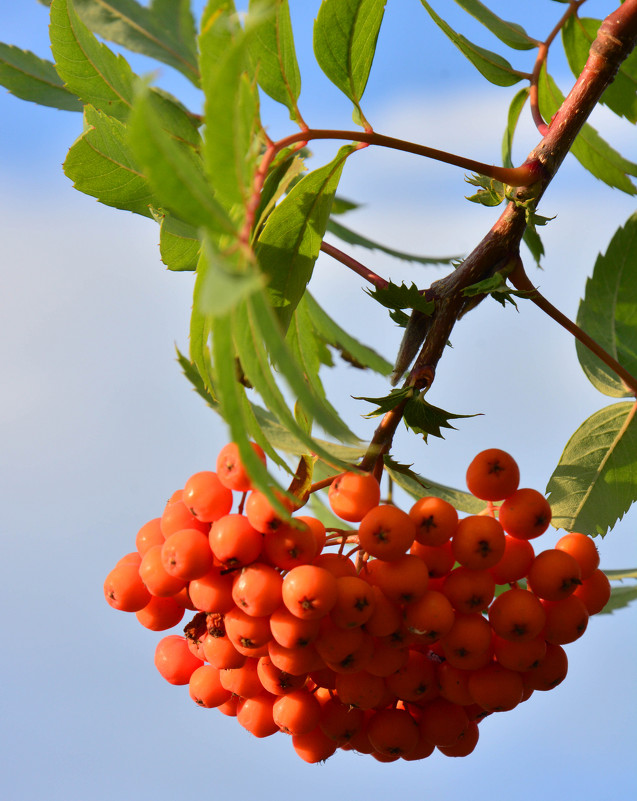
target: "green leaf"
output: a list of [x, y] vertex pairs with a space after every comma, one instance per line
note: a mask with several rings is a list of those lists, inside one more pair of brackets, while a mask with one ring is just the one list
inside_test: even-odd
[[73, 0], [73, 5], [83, 21], [94, 33], [107, 40], [162, 62], [178, 70], [194, 84], [198, 86], [198, 70], [194, 20], [192, 16], [190, 0], [151, 0], [150, 6], [143, 6], [134, 0]]
[[[217, 52], [232, 20], [225, 22], [222, 14], [215, 18], [215, 25], [209, 24], [200, 37], [202, 77], [201, 81], [205, 96], [206, 132], [203, 151], [206, 168], [218, 198], [229, 210], [237, 205], [242, 206], [252, 190], [253, 179], [261, 143], [257, 135], [260, 131], [257, 90], [246, 73], [249, 65], [248, 50], [248, 35], [241, 29], [231, 33], [231, 41], [226, 41], [222, 53]], [[218, 29], [221, 25], [221, 37]]]
[[489, 294], [503, 306], [508, 302], [517, 308], [514, 297], [528, 297], [528, 292], [524, 290], [515, 290], [506, 283], [506, 279], [501, 272], [496, 272], [494, 275], [477, 283], [463, 289], [462, 294], [468, 297], [472, 297]]
[[514, 134], [523, 108], [529, 95], [529, 88], [525, 87], [516, 93], [511, 102], [507, 118], [507, 126], [503, 135], [502, 150], [502, 155], [503, 165], [507, 167], [513, 167], [512, 154], [512, 150]]
[[637, 490], [634, 480], [637, 469], [637, 424], [635, 417], [637, 406], [634, 402], [621, 402], [606, 407], [589, 417], [571, 437], [547, 486], [553, 514], [552, 525], [570, 531], [576, 531], [593, 536], [598, 534], [605, 535], [628, 510], [637, 497]]
[[293, 121], [299, 118], [297, 104], [301, 87], [301, 79], [295, 49], [288, 0], [250, 0], [250, 12], [259, 15], [265, 15], [265, 23], [258, 26], [250, 41], [250, 54], [256, 65], [257, 80], [263, 91], [276, 101], [286, 106]]
[[68, 152], [63, 168], [65, 173], [79, 191], [96, 198], [103, 204], [151, 217], [150, 207], [158, 204], [147, 179], [129, 149], [124, 124], [87, 105], [84, 114], [85, 130]]
[[508, 61], [499, 55], [476, 45], [455, 31], [442, 19], [436, 14], [426, 0], [420, 1], [434, 21], [454, 44], [471, 62], [488, 81], [499, 86], [510, 86], [519, 82], [525, 75], [515, 70]]
[[631, 569], [626, 569], [606, 570], [604, 571], [607, 577], [612, 581], [619, 580], [623, 580], [627, 578], [637, 579], [637, 568], [633, 568]]
[[[395, 258], [406, 261], [428, 265], [435, 264], [450, 264], [458, 257], [431, 257], [412, 254], [390, 248], [367, 238], [344, 226], [332, 218], [328, 222], [326, 230], [349, 244], [383, 252]], [[333, 208], [332, 214], [335, 213]]]
[[392, 365], [375, 351], [352, 337], [337, 324], [324, 310], [310, 293], [306, 292], [301, 301], [306, 307], [314, 329], [319, 337], [326, 343], [340, 352], [342, 358], [349, 363], [357, 367], [369, 368], [382, 375], [389, 375], [392, 370]]
[[543, 244], [540, 237], [535, 228], [527, 226], [523, 235], [523, 240], [529, 250], [535, 261], [537, 266], [540, 267], [540, 262], [545, 253]]
[[51, 7], [50, 39], [56, 70], [68, 88], [84, 102], [123, 122], [128, 116], [132, 104], [133, 94], [134, 74], [125, 59], [111, 51], [107, 46], [99, 42], [77, 15], [71, 0], [54, 0]]
[[204, 175], [201, 162], [191, 148], [180, 145], [163, 130], [147, 89], [143, 88], [137, 93], [129, 121], [127, 141], [135, 157], [144, 168], [149, 182], [160, 201], [153, 204], [167, 209], [184, 222], [196, 227], [205, 227], [212, 231], [233, 233], [234, 227], [225, 210], [214, 196], [213, 192]]
[[478, 414], [462, 415], [451, 413], [430, 404], [420, 395], [415, 395], [408, 399], [404, 412], [403, 419], [406, 425], [417, 434], [421, 434], [426, 442], [429, 435], [444, 439], [440, 428], [455, 429], [448, 421], [452, 420], [478, 416]]
[[200, 250], [200, 242], [197, 229], [169, 214], [150, 208], [153, 216], [160, 226], [160, 255], [163, 263], [172, 271], [196, 271]]
[[377, 397], [373, 397], [353, 396], [357, 400], [364, 400], [377, 406], [378, 407], [364, 416], [371, 417], [383, 415], [397, 407], [397, 406], [413, 397], [415, 391], [412, 387], [394, 388], [387, 396]]
[[190, 322], [189, 338], [190, 348], [190, 358], [199, 376], [207, 394], [217, 403], [217, 393], [215, 388], [209, 348], [209, 342], [212, 331], [212, 317], [204, 313], [201, 297], [207, 278], [208, 261], [200, 255], [193, 294], [193, 303]]
[[199, 308], [207, 315], [216, 318], [225, 316], [244, 299], [261, 289], [263, 285], [262, 275], [241, 262], [241, 251], [235, 250], [225, 255], [219, 252], [209, 236], [204, 236], [201, 255], [197, 270], [203, 277], [198, 297]]
[[[617, 188], [630, 195], [637, 194], [637, 188], [627, 176], [637, 176], [637, 164], [629, 161], [610, 146], [597, 132], [593, 127], [585, 123], [570, 149], [580, 163], [596, 177], [612, 187]], [[564, 97], [553, 79], [543, 67], [538, 85], [540, 110], [544, 118], [550, 120], [563, 103]]]
[[193, 363], [176, 347], [177, 359], [187, 380], [192, 384], [193, 388], [213, 410], [219, 412], [219, 405], [214, 395], [209, 392], [199, 372]]
[[472, 185], [480, 187], [479, 191], [476, 194], [466, 197], [467, 200], [491, 207], [499, 205], [504, 199], [506, 195], [505, 185], [498, 181], [478, 174], [465, 178], [466, 182]]
[[[637, 51], [633, 51], [620, 66], [618, 72], [613, 81], [604, 92], [601, 98], [601, 103], [605, 105], [618, 115], [625, 117], [633, 123], [637, 122]], [[562, 28], [562, 38], [565, 52], [570, 67], [577, 78], [580, 74], [588, 58], [591, 44], [595, 40], [602, 20], [587, 18], [579, 18], [573, 14]]]
[[65, 88], [53, 64], [30, 51], [20, 49], [0, 42], [0, 84], [17, 97], [24, 100], [47, 106], [69, 111], [82, 111], [82, 104], [74, 94]]
[[290, 151], [269, 173], [264, 183], [255, 217], [254, 233], [258, 237], [267, 219], [279, 201], [289, 190], [292, 185], [298, 182], [299, 177], [306, 171], [304, 159]]
[[601, 610], [600, 614], [605, 614], [612, 613], [618, 609], [626, 607], [637, 598], [637, 585], [631, 586], [618, 586], [611, 588], [611, 596], [605, 607]]
[[407, 466], [398, 463], [391, 456], [384, 456], [385, 469], [394, 482], [415, 499], [431, 496], [438, 497], [452, 504], [457, 510], [472, 514], [478, 514], [486, 510], [486, 503], [467, 492], [439, 484], [417, 474]]
[[[637, 212], [629, 218], [625, 225], [616, 231], [604, 255], [598, 255], [592, 277], [587, 279], [584, 299], [580, 303], [577, 318], [577, 324], [633, 375], [637, 375], [637, 279], [634, 268], [637, 258]], [[612, 397], [626, 397], [633, 394], [613, 371], [580, 342], [576, 341], [577, 355], [583, 370], [593, 385], [601, 392]]]
[[314, 51], [317, 62], [326, 75], [354, 104], [354, 121], [358, 124], [367, 125], [360, 107], [360, 102], [366, 87], [374, 56], [378, 37], [383, 18], [386, 0], [322, 0], [314, 27]]
[[511, 48], [519, 50], [528, 50], [537, 47], [539, 43], [528, 35], [522, 26], [502, 19], [496, 15], [479, 0], [455, 0], [457, 4], [483, 24], [499, 39]]
[[331, 204], [347, 157], [355, 150], [355, 146], [349, 145], [341, 148], [335, 158], [329, 163], [308, 174], [296, 184], [270, 215], [256, 243], [255, 251], [262, 269], [268, 279], [269, 298], [284, 331], [287, 330], [292, 315], [311, 277], [324, 235], [331, 208]]
[[412, 309], [417, 310], [426, 315], [431, 315], [435, 307], [434, 301], [427, 301], [425, 296], [417, 286], [413, 282], [409, 287], [405, 283], [398, 285], [389, 281], [386, 287], [378, 287], [373, 290], [365, 290], [367, 294], [384, 307], [395, 310], [404, 309]]

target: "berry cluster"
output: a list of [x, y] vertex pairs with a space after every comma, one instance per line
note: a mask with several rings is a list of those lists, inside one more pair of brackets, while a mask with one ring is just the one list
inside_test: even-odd
[[187, 609], [196, 613], [181, 635], [166, 635], [157, 645], [154, 664], [169, 683], [189, 686], [190, 697], [201, 707], [218, 709], [260, 738], [280, 732], [290, 735], [295, 752], [308, 763], [325, 760], [339, 748], [369, 754], [381, 762], [424, 759], [436, 749], [448, 756], [466, 756], [477, 746], [479, 722], [491, 713], [512, 709], [535, 692], [554, 689], [567, 675], [567, 658], [563, 646], [582, 636], [590, 615], [602, 610], [611, 590], [592, 539], [578, 533], [565, 534], [554, 547], [536, 554], [531, 543], [550, 525], [551, 509], [541, 492], [519, 487], [519, 467], [508, 453], [492, 448], [477, 455], [467, 470], [467, 486], [474, 496], [485, 501], [485, 512], [460, 519], [454, 506], [437, 497], [422, 497], [406, 512], [381, 500], [379, 484], [370, 473], [344, 472], [330, 483], [328, 499], [334, 513], [358, 529], [328, 529], [315, 517], [298, 515], [298, 506], [281, 496], [291, 516], [282, 517], [263, 494], [253, 489], [232, 442], [219, 453], [215, 472], [197, 472], [168, 502], [161, 516], [143, 525], [136, 537], [136, 551], [121, 558], [103, 585], [107, 602], [116, 609], [135, 613], [142, 626], [162, 632], [180, 623]]

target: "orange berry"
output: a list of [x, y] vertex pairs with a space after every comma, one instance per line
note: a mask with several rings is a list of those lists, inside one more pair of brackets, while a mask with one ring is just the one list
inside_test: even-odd
[[270, 566], [257, 561], [243, 568], [234, 578], [232, 585], [232, 597], [236, 605], [248, 615], [258, 617], [271, 615], [282, 603], [281, 585], [283, 580], [280, 573]]
[[416, 541], [410, 549], [410, 553], [423, 560], [427, 567], [430, 579], [442, 578], [450, 572], [456, 560], [453, 551], [451, 541], [447, 542], [440, 546], [426, 546]]
[[189, 648], [185, 637], [178, 635], [168, 635], [159, 641], [155, 650], [154, 663], [162, 677], [172, 684], [177, 685], [184, 685], [189, 683], [192, 673], [203, 664], [202, 660], [193, 655]]
[[427, 702], [422, 708], [422, 716], [419, 723], [420, 730], [425, 739], [432, 744], [439, 747], [450, 747], [456, 744], [469, 725], [469, 720], [464, 708], [453, 703], [444, 698], [440, 697]]
[[186, 587], [186, 581], [170, 574], [164, 569], [162, 558], [162, 545], [156, 545], [150, 547], [143, 556], [139, 569], [140, 578], [153, 596], [164, 597], [170, 597], [175, 595]]
[[365, 716], [364, 710], [346, 706], [336, 698], [330, 697], [322, 705], [319, 721], [319, 725], [324, 734], [339, 745], [350, 742], [356, 733], [361, 729]]
[[248, 657], [242, 666], [234, 669], [220, 669], [220, 682], [224, 688], [234, 694], [243, 698], [255, 697], [264, 692], [263, 686], [259, 678], [257, 670], [258, 660], [259, 659]]
[[390, 561], [376, 559], [367, 563], [367, 570], [366, 577], [369, 582], [380, 588], [386, 597], [391, 601], [397, 604], [410, 604], [422, 596], [428, 588], [429, 574], [426, 565], [423, 560], [413, 554], [404, 554], [397, 559]]
[[438, 746], [438, 750], [444, 755], [448, 757], [465, 757], [472, 753], [476, 746], [479, 738], [479, 727], [475, 721], [470, 720], [467, 727], [460, 736], [457, 741], [453, 746]]
[[351, 522], [360, 522], [366, 514], [380, 502], [380, 486], [375, 477], [369, 473], [344, 472], [336, 477], [330, 485], [328, 492], [328, 502], [333, 512], [342, 519]]
[[490, 712], [511, 710], [521, 702], [524, 689], [524, 685], [520, 673], [509, 669], [496, 662], [491, 663], [471, 672], [468, 682], [468, 687], [474, 702]]
[[493, 599], [495, 591], [495, 581], [488, 570], [473, 570], [466, 567], [460, 566], [452, 570], [444, 579], [442, 592], [447, 597], [458, 612], [467, 613], [482, 611], [486, 609]]
[[432, 496], [421, 498], [415, 502], [409, 511], [409, 515], [416, 525], [416, 541], [428, 546], [439, 546], [450, 540], [458, 526], [458, 515], [456, 509], [449, 503], [438, 497]]
[[514, 537], [527, 540], [536, 538], [546, 531], [550, 523], [552, 516], [550, 505], [544, 496], [536, 490], [528, 488], [523, 488], [516, 491], [503, 502], [499, 509], [498, 518], [502, 526], [507, 533]]
[[598, 568], [576, 588], [573, 594], [584, 602], [590, 616], [602, 611], [610, 599], [611, 595], [611, 586], [607, 576], [602, 570]]
[[196, 529], [206, 534], [210, 531], [210, 523], [198, 519], [180, 499], [176, 501], [167, 503], [160, 519], [160, 524], [161, 530], [165, 538], [183, 529]]
[[283, 602], [290, 611], [297, 616], [304, 619], [319, 618], [328, 614], [336, 602], [338, 594], [336, 577], [326, 569], [313, 565], [301, 565], [295, 567], [286, 574], [282, 587], [282, 594]]
[[262, 551], [265, 558], [274, 565], [283, 570], [290, 570], [295, 567], [304, 564], [310, 564], [316, 555], [316, 540], [310, 528], [306, 524], [300, 523], [298, 527], [282, 523], [275, 531], [270, 531], [263, 535], [263, 546]]
[[533, 561], [535, 554], [532, 544], [527, 540], [518, 539], [507, 534], [505, 538], [505, 547], [504, 552], [500, 559], [489, 571], [498, 585], [512, 583], [525, 577]]
[[312, 671], [324, 668], [325, 664], [312, 644], [301, 647], [287, 648], [281, 645], [274, 639], [268, 643], [268, 654], [272, 662], [283, 671], [295, 676], [307, 674]]
[[136, 546], [137, 550], [142, 557], [150, 547], [157, 544], [162, 545], [165, 538], [161, 529], [161, 522], [160, 518], [154, 518], [143, 525], [139, 530], [136, 536]]
[[418, 599], [406, 607], [404, 611], [404, 622], [410, 632], [426, 637], [427, 641], [432, 643], [447, 635], [452, 629], [455, 619], [455, 614], [450, 601], [444, 594], [434, 590], [428, 590]]
[[106, 600], [111, 607], [120, 611], [136, 612], [144, 608], [151, 601], [151, 595], [140, 577], [139, 568], [136, 564], [128, 562], [120, 564], [111, 570], [104, 581], [104, 593]]
[[508, 498], [517, 490], [520, 477], [518, 465], [510, 454], [497, 448], [481, 451], [472, 461], [467, 469], [466, 480], [468, 489], [475, 497], [488, 501], [499, 501]]
[[473, 672], [455, 667], [446, 661], [439, 663], [437, 668], [437, 672], [440, 695], [453, 703], [463, 706], [473, 703], [473, 698], [470, 694], [468, 684], [469, 678]]
[[503, 555], [505, 547], [505, 536], [502, 527], [498, 521], [489, 516], [473, 515], [461, 520], [452, 539], [452, 547], [456, 560], [462, 565], [468, 568], [477, 570], [486, 569], [495, 565]]
[[543, 633], [546, 642], [561, 645], [573, 642], [583, 635], [587, 627], [589, 615], [585, 605], [581, 599], [572, 594], [564, 599], [557, 601], [541, 601], [547, 617]]
[[476, 669], [488, 663], [492, 657], [492, 632], [488, 620], [480, 613], [473, 613], [469, 614], [456, 614], [453, 626], [450, 630], [441, 640], [444, 656], [451, 665], [468, 670]]
[[576, 560], [580, 566], [582, 580], [586, 579], [599, 567], [600, 559], [598, 550], [592, 538], [580, 533], [568, 533], [560, 538], [554, 547], [571, 554]]
[[527, 575], [528, 587], [539, 597], [546, 600], [555, 601], [561, 600], [572, 594], [581, 583], [581, 569], [576, 559], [568, 552], [556, 548], [546, 550], [536, 555]]
[[336, 692], [339, 699], [343, 704], [365, 710], [374, 708], [380, 703], [385, 695], [386, 689], [384, 679], [371, 674], [364, 670], [359, 672], [338, 674], [336, 678]]
[[207, 535], [196, 529], [183, 529], [172, 534], [166, 539], [161, 547], [162, 564], [167, 573], [185, 581], [189, 581], [204, 576], [213, 567], [213, 556]]
[[220, 669], [235, 669], [243, 666], [247, 659], [246, 655], [239, 653], [230, 640], [226, 635], [212, 635], [208, 634], [203, 640], [202, 649], [206, 660], [214, 667]]
[[417, 745], [419, 738], [419, 728], [409, 713], [405, 709], [390, 708], [374, 712], [367, 725], [367, 732], [370, 741], [375, 750], [384, 755], [391, 756], [402, 756], [411, 752]]
[[417, 703], [426, 701], [436, 697], [439, 693], [437, 682], [437, 673], [433, 662], [423, 653], [413, 650], [409, 650], [406, 663], [397, 671], [385, 679], [387, 688], [398, 698], [404, 701]]
[[263, 656], [258, 660], [257, 671], [260, 680], [264, 688], [267, 692], [277, 696], [284, 695], [289, 693], [304, 686], [306, 679], [305, 675], [295, 676], [284, 671], [277, 667], [272, 661], [269, 656]]
[[273, 718], [273, 706], [277, 697], [267, 692], [263, 692], [258, 695], [250, 698], [240, 699], [237, 706], [237, 722], [256, 737], [261, 738], [271, 736], [280, 731]]
[[[389, 600], [380, 588], [372, 583], [372, 591], [374, 599], [374, 608], [370, 617], [364, 625], [366, 631], [376, 637], [381, 637], [390, 635], [400, 627], [402, 622], [402, 613], [399, 605]], [[364, 572], [362, 575], [368, 578], [368, 574]]]
[[[241, 461], [238, 446], [232, 442], [225, 445], [220, 451], [217, 458], [216, 467], [218, 478], [222, 485], [230, 489], [239, 492], [246, 492], [252, 489], [252, 485], [251, 480]], [[266, 457], [262, 448], [255, 443], [250, 443], [251, 447], [265, 466], [267, 462]]]
[[232, 491], [221, 483], [217, 474], [211, 471], [201, 471], [190, 476], [186, 482], [183, 489], [182, 500], [191, 513], [201, 521], [210, 522], [217, 520], [230, 512], [233, 502]]
[[268, 617], [253, 617], [248, 615], [239, 608], [235, 607], [225, 614], [224, 621], [227, 636], [237, 650], [246, 649], [255, 651], [268, 643], [272, 638]]
[[286, 606], [281, 605], [270, 616], [270, 626], [273, 637], [279, 644], [287, 648], [294, 648], [307, 646], [318, 637], [321, 621], [318, 619], [302, 619], [292, 613]]
[[307, 690], [302, 688], [278, 697], [275, 701], [273, 707], [273, 719], [281, 731], [291, 735], [307, 734], [319, 725], [321, 710], [321, 704], [314, 695]]
[[229, 612], [235, 605], [232, 590], [234, 578], [233, 574], [225, 572], [221, 567], [214, 566], [205, 575], [189, 582], [188, 589], [190, 598], [196, 609], [209, 613], [222, 613]]
[[179, 604], [171, 597], [151, 597], [151, 599], [145, 607], [135, 613], [138, 620], [144, 627], [154, 631], [162, 631], [167, 630], [178, 624], [183, 618], [185, 611], [184, 607]]
[[522, 672], [528, 671], [537, 666], [546, 654], [546, 644], [545, 637], [541, 634], [536, 637], [528, 640], [516, 641], [505, 639], [496, 634], [493, 639], [494, 655], [499, 664], [511, 670]]
[[324, 733], [318, 725], [314, 730], [305, 734], [292, 736], [292, 741], [293, 747], [297, 755], [306, 762], [313, 764], [324, 761], [334, 754], [337, 748], [337, 744]]
[[209, 665], [204, 664], [196, 668], [190, 676], [189, 685], [189, 693], [191, 698], [200, 706], [206, 708], [215, 708], [229, 700], [231, 693], [222, 686], [220, 679], [220, 673], [218, 669]]
[[526, 687], [532, 690], [548, 691], [559, 685], [566, 677], [568, 670], [568, 659], [565, 651], [560, 645], [548, 643], [545, 656], [535, 668], [522, 674]]
[[315, 517], [307, 515], [299, 515], [294, 518], [295, 520], [304, 524], [308, 527], [314, 538], [316, 547], [315, 554], [320, 554], [325, 544], [326, 538], [326, 530], [324, 524]]
[[346, 576], [354, 576], [358, 575], [356, 567], [353, 561], [344, 554], [332, 552], [323, 552], [314, 558], [312, 564], [324, 568], [335, 575], [335, 577]]
[[280, 492], [274, 491], [282, 506], [287, 510], [288, 515], [278, 511], [264, 493], [252, 489], [247, 497], [245, 507], [245, 513], [251, 526], [262, 534], [276, 531], [288, 524], [290, 514], [296, 507], [292, 499]]
[[492, 628], [497, 635], [507, 640], [518, 641], [531, 640], [538, 636], [544, 627], [546, 615], [541, 603], [534, 593], [521, 588], [512, 588], [500, 594], [492, 603], [488, 611], [488, 617]]
[[360, 577], [345, 576], [337, 578], [337, 600], [330, 613], [330, 617], [338, 626], [349, 629], [363, 625], [371, 616], [374, 610], [374, 596], [372, 588], [369, 583]]
[[373, 508], [365, 514], [359, 525], [358, 536], [361, 548], [372, 556], [387, 561], [397, 560], [406, 553], [413, 544], [415, 537], [415, 524], [408, 514], [390, 504], [384, 504]]
[[257, 559], [261, 553], [263, 541], [262, 534], [254, 528], [246, 517], [240, 514], [229, 514], [214, 522], [210, 530], [209, 537], [210, 547], [214, 555], [221, 564], [228, 567], [238, 567], [248, 565]]

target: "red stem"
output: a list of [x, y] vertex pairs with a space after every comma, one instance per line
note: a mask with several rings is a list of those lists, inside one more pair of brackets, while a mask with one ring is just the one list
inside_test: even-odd
[[364, 265], [339, 249], [324, 241], [321, 243], [321, 250], [346, 266], [351, 270], [369, 282], [377, 289], [383, 289], [387, 287], [389, 282], [375, 273]]

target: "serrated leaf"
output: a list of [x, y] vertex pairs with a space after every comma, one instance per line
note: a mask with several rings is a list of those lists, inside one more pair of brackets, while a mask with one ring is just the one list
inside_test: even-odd
[[504, 167], [513, 167], [512, 154], [512, 149], [514, 134], [523, 108], [529, 95], [529, 88], [525, 87], [517, 92], [513, 98], [509, 107], [507, 118], [507, 126], [503, 135], [502, 148], [502, 159]]
[[314, 328], [319, 336], [329, 345], [338, 350], [344, 360], [358, 367], [365, 367], [383, 375], [390, 375], [393, 366], [375, 351], [352, 337], [329, 316], [310, 293], [306, 292], [301, 302], [306, 306]]
[[489, 294], [496, 300], [504, 306], [508, 302], [517, 307], [514, 297], [528, 297], [528, 292], [524, 290], [515, 290], [506, 283], [506, 279], [501, 272], [496, 272], [494, 275], [477, 283], [463, 289], [462, 294], [468, 297], [472, 297]]
[[627, 606], [637, 598], [637, 585], [629, 587], [625, 586], [611, 587], [611, 595], [609, 600], [599, 614], [608, 614]]
[[[621, 64], [617, 73], [612, 82], [604, 92], [600, 101], [618, 115], [626, 118], [632, 122], [637, 122], [637, 51], [633, 51]], [[561, 31], [565, 53], [570, 67], [577, 78], [580, 74], [588, 58], [591, 44], [595, 40], [602, 20], [587, 18], [583, 18], [573, 15], [566, 22]]]
[[409, 286], [404, 284], [397, 285], [390, 281], [386, 287], [377, 287], [373, 290], [365, 290], [368, 295], [383, 306], [392, 310], [407, 309], [413, 309], [421, 312], [426, 315], [430, 315], [433, 311], [435, 307], [434, 301], [427, 301], [424, 295], [418, 287], [413, 283]]
[[254, 234], [258, 237], [269, 215], [281, 199], [298, 180], [305, 171], [305, 163], [303, 158], [291, 152], [269, 172], [262, 189], [258, 207], [255, 214]]
[[401, 465], [389, 456], [384, 457], [385, 469], [394, 482], [415, 499], [430, 496], [438, 497], [452, 504], [457, 510], [471, 514], [479, 514], [485, 510], [486, 504], [469, 493], [454, 488], [439, 484], [419, 475], [410, 469], [410, 466]]
[[543, 244], [539, 235], [535, 229], [527, 226], [523, 235], [523, 240], [529, 250], [535, 261], [537, 266], [541, 266], [540, 262], [545, 253]]
[[[449, 264], [457, 258], [456, 256], [448, 257], [433, 257], [416, 255], [393, 249], [369, 239], [359, 234], [344, 226], [332, 218], [328, 222], [326, 230], [349, 244], [364, 247], [368, 249], [380, 251], [400, 260], [428, 265], [435, 264]], [[332, 214], [335, 213], [333, 208]]]
[[208, 261], [200, 256], [193, 293], [193, 304], [191, 314], [189, 334], [189, 345], [190, 359], [200, 377], [206, 392], [217, 402], [217, 396], [215, 388], [209, 349], [209, 343], [212, 330], [212, 318], [203, 311], [201, 300], [201, 295], [207, 279]]
[[504, 199], [506, 195], [505, 185], [498, 181], [479, 174], [475, 174], [465, 178], [465, 181], [471, 185], [481, 187], [476, 194], [466, 197], [467, 200], [491, 207], [499, 205]]
[[341, 148], [335, 158], [329, 163], [308, 174], [299, 181], [271, 213], [255, 245], [255, 251], [261, 267], [267, 277], [270, 303], [275, 310], [283, 330], [287, 330], [292, 315], [311, 277], [324, 235], [331, 208], [331, 204], [347, 157], [356, 149], [349, 145]]
[[50, 39], [56, 70], [68, 88], [84, 102], [123, 122], [128, 118], [133, 98], [134, 74], [126, 60], [112, 51], [104, 44], [98, 41], [78, 16], [71, 0], [54, 0], [51, 7]]
[[525, 76], [521, 73], [516, 71], [506, 59], [499, 55], [476, 45], [452, 29], [444, 20], [439, 17], [425, 0], [420, 1], [434, 21], [454, 44], [469, 60], [488, 81], [499, 86], [510, 86], [516, 84]]
[[548, 499], [553, 511], [552, 526], [593, 536], [599, 534], [604, 535], [623, 517], [637, 497], [634, 478], [637, 473], [637, 423], [635, 419], [637, 405], [632, 402], [622, 402], [608, 406], [589, 417], [571, 437], [547, 486]]
[[299, 425], [289, 408], [273, 374], [270, 364], [268, 352], [264, 344], [264, 334], [253, 301], [258, 300], [258, 295], [236, 306], [232, 314], [232, 331], [237, 354], [243, 371], [268, 408], [275, 416], [277, 420], [293, 437], [304, 445], [304, 452], [314, 452], [329, 463], [340, 464]]
[[70, 149], [63, 165], [64, 172], [78, 190], [97, 199], [103, 204], [151, 217], [150, 207], [158, 204], [145, 175], [129, 149], [124, 124], [87, 105], [84, 114], [86, 129]]
[[537, 47], [539, 43], [528, 35], [521, 25], [501, 19], [482, 3], [477, 0], [455, 0], [455, 2], [485, 26], [501, 41], [513, 49], [522, 50], [528, 50]]
[[410, 399], [413, 395], [415, 391], [412, 387], [394, 388], [387, 396], [377, 397], [372, 397], [354, 396], [354, 400], [363, 400], [373, 404], [378, 407], [364, 416], [369, 417], [380, 416], [392, 410], [402, 403]]
[[262, 294], [258, 293], [248, 298], [248, 305], [253, 324], [258, 330], [272, 362], [284, 378], [295, 398], [304, 406], [305, 410], [323, 430], [335, 437], [341, 442], [355, 443], [359, 441], [328, 403], [314, 392], [306, 380], [302, 370], [288, 348], [274, 313]]
[[[637, 164], [626, 159], [609, 145], [590, 124], [584, 123], [571, 148], [571, 152], [584, 167], [596, 177], [608, 185], [617, 188], [630, 195], [637, 194], [637, 188], [627, 176], [637, 176]], [[544, 118], [550, 120], [563, 103], [564, 97], [551, 76], [549, 76], [543, 67], [538, 85], [540, 110]]]
[[462, 415], [451, 413], [430, 404], [419, 394], [408, 399], [404, 410], [403, 419], [406, 425], [417, 434], [421, 434], [426, 442], [429, 435], [444, 439], [441, 428], [456, 429], [448, 420], [453, 420], [478, 416], [478, 414]]
[[367, 125], [359, 104], [366, 87], [374, 56], [378, 37], [383, 18], [386, 0], [322, 0], [314, 27], [314, 51], [317, 62], [326, 75], [355, 105], [354, 120], [357, 124]]
[[[605, 254], [598, 255], [591, 279], [587, 279], [584, 299], [580, 302], [577, 318], [577, 324], [633, 375], [637, 375], [637, 278], [634, 267], [637, 260], [637, 213], [631, 216], [623, 227], [619, 228], [613, 236]], [[632, 395], [617, 375], [585, 346], [576, 340], [577, 355], [583, 370], [590, 381], [601, 392], [612, 397], [626, 397]]]
[[263, 278], [257, 271], [242, 263], [241, 252], [237, 250], [224, 254], [218, 251], [209, 236], [203, 237], [201, 256], [197, 267], [198, 273], [204, 275], [197, 299], [200, 309], [204, 314], [213, 318], [224, 317], [245, 298], [261, 290], [263, 285]]
[[214, 196], [213, 192], [203, 173], [203, 166], [192, 149], [179, 144], [163, 130], [147, 89], [142, 87], [137, 93], [129, 120], [127, 141], [137, 161], [142, 164], [148, 179], [158, 199], [154, 205], [166, 208], [181, 220], [195, 227], [204, 227], [212, 231], [234, 233], [234, 226], [224, 209]]
[[190, 225], [165, 212], [159, 210], [151, 209], [154, 219], [160, 224], [160, 254], [162, 261], [170, 271], [194, 271], [197, 267], [201, 245], [197, 229]]
[[69, 111], [82, 111], [82, 104], [76, 96], [65, 87], [52, 62], [41, 58], [34, 53], [11, 45], [0, 43], [0, 84], [18, 98], [42, 105]]
[[194, 20], [192, 16], [190, 0], [152, 0], [149, 6], [143, 6], [134, 0], [73, 0], [73, 5], [84, 23], [96, 34], [107, 40], [123, 46], [129, 50], [154, 58], [178, 70], [197, 86], [199, 80], [197, 61]]
[[[206, 168], [218, 198], [229, 209], [242, 205], [252, 190], [253, 177], [260, 148], [257, 134], [260, 130], [257, 90], [246, 73], [249, 64], [248, 51], [248, 35], [241, 29], [236, 30], [228, 41], [227, 27], [231, 23], [222, 14], [215, 18], [215, 24], [209, 23], [199, 38], [201, 53], [201, 82], [205, 97], [206, 132], [203, 151]], [[221, 25], [226, 47], [219, 53], [220, 34], [218, 30]]]
[[213, 410], [219, 412], [219, 405], [213, 394], [209, 392], [199, 372], [193, 363], [176, 347], [177, 359], [187, 380], [192, 384], [193, 388]]
[[256, 75], [260, 86], [271, 98], [287, 107], [292, 120], [298, 120], [297, 102], [301, 88], [301, 78], [296, 56], [288, 0], [250, 0], [250, 13], [266, 16], [264, 24], [260, 24], [250, 41], [250, 54], [256, 65]]

